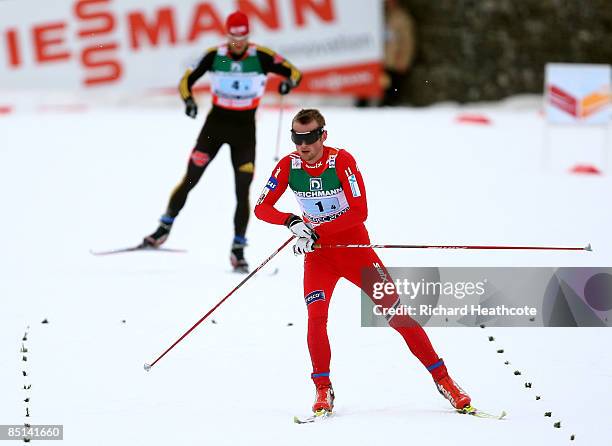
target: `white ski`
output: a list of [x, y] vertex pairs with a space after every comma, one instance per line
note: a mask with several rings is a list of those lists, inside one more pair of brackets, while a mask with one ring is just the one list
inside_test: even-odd
[[312, 423], [324, 420], [332, 416], [333, 412], [325, 410], [321, 410], [314, 413], [313, 415], [301, 418], [296, 416], [295, 415], [293, 419], [294, 423], [299, 424], [303, 424]]

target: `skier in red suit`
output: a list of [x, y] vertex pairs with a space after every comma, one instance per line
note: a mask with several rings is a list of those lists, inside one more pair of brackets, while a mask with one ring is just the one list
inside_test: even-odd
[[[287, 226], [297, 238], [293, 250], [296, 255], [304, 254], [304, 293], [308, 314], [308, 326], [307, 341], [313, 368], [311, 376], [316, 388], [316, 397], [312, 410], [318, 415], [330, 413], [333, 408], [334, 394], [330, 378], [330, 346], [327, 333], [328, 310], [334, 288], [340, 278], [345, 278], [371, 295], [361, 279], [362, 269], [368, 267], [375, 269], [383, 276], [387, 273], [383, 264], [372, 248], [327, 248], [315, 249], [315, 244], [370, 244], [369, 236], [364, 224], [368, 213], [365, 184], [354, 159], [346, 150], [333, 148], [324, 145], [327, 135], [324, 118], [318, 110], [306, 109], [297, 113], [292, 122], [292, 138], [297, 150], [279, 161], [262, 193], [254, 210], [256, 217], [269, 223]], [[402, 336], [411, 351], [431, 374], [439, 391], [457, 410], [470, 406], [470, 398], [449, 376], [443, 361], [436, 353], [422, 327], [407, 315], [397, 315], [387, 319], [389, 324]], [[274, 205], [289, 186], [294, 193], [301, 208], [303, 217], [277, 210]], [[396, 293], [375, 302], [385, 308], [391, 308], [400, 302]]]

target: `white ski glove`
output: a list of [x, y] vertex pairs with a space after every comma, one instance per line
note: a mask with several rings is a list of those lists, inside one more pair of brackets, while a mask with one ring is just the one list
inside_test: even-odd
[[319, 238], [318, 234], [314, 231], [312, 227], [309, 223], [305, 223], [301, 218], [295, 215], [291, 215], [284, 224], [292, 231], [292, 233], [298, 237], [293, 247], [294, 255], [301, 255], [315, 251], [314, 244]]
[[315, 241], [319, 238], [312, 228], [312, 227], [309, 223], [305, 223], [301, 218], [297, 216], [292, 214], [285, 222], [285, 226], [290, 229], [293, 234], [298, 237], [309, 238]]
[[299, 237], [294, 244], [293, 249], [294, 255], [303, 255], [307, 253], [313, 252], [315, 248], [314, 245], [316, 241], [311, 238], [303, 237]]

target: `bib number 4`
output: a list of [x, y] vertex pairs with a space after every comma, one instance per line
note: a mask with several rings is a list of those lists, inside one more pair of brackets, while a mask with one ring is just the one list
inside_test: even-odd
[[[320, 213], [324, 213], [325, 211], [324, 206], [322, 201], [319, 201], [314, 204], [318, 207]], [[335, 204], [331, 204], [329, 210], [333, 210], [332, 211], [337, 209], [337, 205]]]
[[223, 79], [220, 84], [220, 90], [227, 93], [236, 94], [250, 94], [253, 90], [253, 83], [251, 79], [237, 79]]

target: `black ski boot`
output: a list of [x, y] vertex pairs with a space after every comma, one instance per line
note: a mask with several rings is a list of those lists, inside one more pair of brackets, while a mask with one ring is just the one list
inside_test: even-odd
[[235, 236], [232, 244], [230, 257], [230, 261], [232, 265], [234, 272], [245, 273], [249, 272], [248, 264], [244, 257], [244, 249], [247, 245], [246, 238], [239, 236]]
[[160, 224], [156, 231], [144, 238], [142, 243], [142, 247], [146, 247], [157, 248], [163, 244], [167, 239], [171, 230], [174, 218], [164, 213], [160, 219]]

